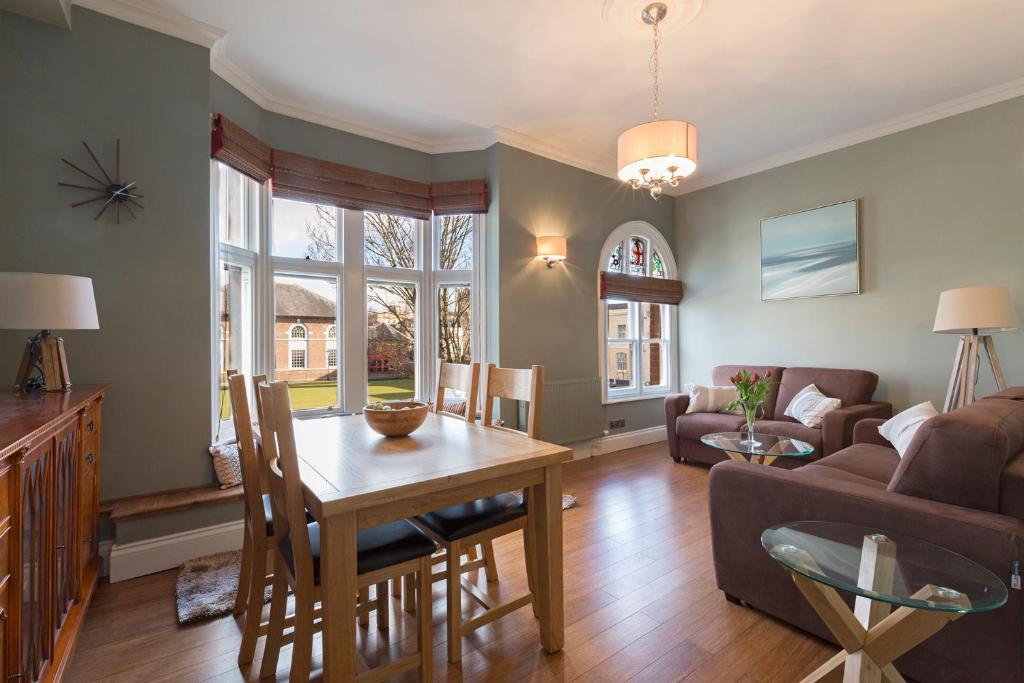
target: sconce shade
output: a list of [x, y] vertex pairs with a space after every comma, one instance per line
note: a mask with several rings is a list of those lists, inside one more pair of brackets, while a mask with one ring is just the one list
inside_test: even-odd
[[[667, 181], [675, 177], [687, 177], [697, 169], [697, 131], [695, 126], [689, 122], [674, 120], [656, 120], [630, 128], [619, 136], [617, 146], [617, 163], [619, 179], [625, 182], [641, 182], [646, 178], [660, 178]], [[646, 175], [640, 172], [645, 169]]]
[[99, 329], [93, 286], [91, 278], [59, 274], [0, 272], [0, 329], [19, 330], [60, 330]]
[[974, 330], [1005, 331], [1016, 329], [1019, 325], [1007, 287], [967, 287], [944, 291], [940, 295], [933, 332], [955, 334], [971, 334]]
[[565, 236], [541, 236], [537, 238], [537, 256], [547, 261], [560, 261], [565, 259], [567, 254], [567, 242]]

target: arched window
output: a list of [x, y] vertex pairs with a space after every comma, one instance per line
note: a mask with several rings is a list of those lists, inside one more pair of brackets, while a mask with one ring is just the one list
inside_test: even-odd
[[303, 324], [295, 324], [290, 327], [288, 332], [289, 366], [290, 369], [303, 369], [307, 367], [308, 351], [308, 330]]
[[[673, 390], [676, 356], [675, 335], [676, 307], [663, 304], [608, 299], [599, 301], [601, 327], [600, 362], [606, 402], [643, 399], [665, 394]], [[605, 242], [598, 267], [604, 271], [659, 278], [676, 278], [675, 259], [667, 242], [658, 230], [645, 221], [631, 221], [616, 228]]]
[[327, 328], [326, 337], [326, 368], [337, 368], [337, 334], [335, 325], [332, 325]]

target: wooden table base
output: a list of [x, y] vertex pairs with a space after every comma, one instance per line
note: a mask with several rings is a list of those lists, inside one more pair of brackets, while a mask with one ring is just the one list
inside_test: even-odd
[[748, 461], [757, 464], [768, 466], [772, 465], [777, 460], [779, 456], [775, 455], [748, 455], [730, 451], [725, 451], [731, 459], [741, 461]]
[[[894, 683], [906, 683], [892, 662], [961, 616], [960, 612], [928, 610], [902, 606], [893, 611], [891, 604], [856, 596], [854, 610], [850, 610], [835, 588], [815, 581], [795, 572], [790, 572], [795, 584], [844, 649], [804, 679], [803, 683], [822, 681], [842, 681], [846, 683], [875, 683], [885, 680]], [[891, 591], [895, 572], [896, 544], [880, 534], [865, 536], [862, 552], [858, 583], [861, 587], [884, 593]], [[943, 602], [969, 607], [969, 603], [963, 595], [927, 584], [913, 595], [915, 599]], [[804, 554], [803, 560], [815, 565], [809, 555]]]

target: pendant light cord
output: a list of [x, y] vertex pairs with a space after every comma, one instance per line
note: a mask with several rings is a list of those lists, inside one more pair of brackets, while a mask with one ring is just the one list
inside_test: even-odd
[[660, 30], [659, 26], [660, 22], [656, 20], [653, 24], [653, 32], [654, 36], [653, 49], [649, 64], [649, 70], [653, 79], [653, 119], [658, 120], [660, 113], [660, 98], [658, 74], [659, 68], [659, 54], [661, 38]]

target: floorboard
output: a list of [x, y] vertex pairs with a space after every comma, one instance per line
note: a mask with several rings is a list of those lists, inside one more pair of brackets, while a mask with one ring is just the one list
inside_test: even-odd
[[[536, 623], [528, 607], [483, 628], [464, 640], [462, 664], [453, 667], [446, 662], [443, 584], [435, 584], [433, 624], [435, 681], [582, 682], [704, 683], [712, 681], [781, 683], [802, 678], [835, 653], [834, 647], [753, 610], [727, 603], [714, 584], [707, 505], [707, 468], [673, 464], [662, 443], [575, 462], [565, 468], [564, 487], [580, 504], [564, 514], [566, 648], [561, 653], [547, 656], [539, 646]], [[235, 683], [257, 681], [262, 641], [252, 666], [239, 669], [236, 660], [241, 625], [229, 615], [183, 628], [175, 623], [175, 570], [111, 585], [104, 582], [94, 598], [68, 678], [72, 681], [209, 681]], [[368, 628], [359, 628], [359, 646], [370, 665], [402, 656], [415, 648], [415, 621], [391, 600], [391, 629], [378, 631], [373, 617]], [[501, 583], [488, 585], [482, 576], [472, 577], [483, 590], [497, 598], [519, 595], [526, 587], [521, 535], [516, 534], [495, 542]], [[276, 680], [287, 681], [290, 646], [282, 651]], [[319, 634], [314, 641], [314, 670], [322, 666]], [[466, 599], [465, 614], [471, 616], [480, 608]]]

